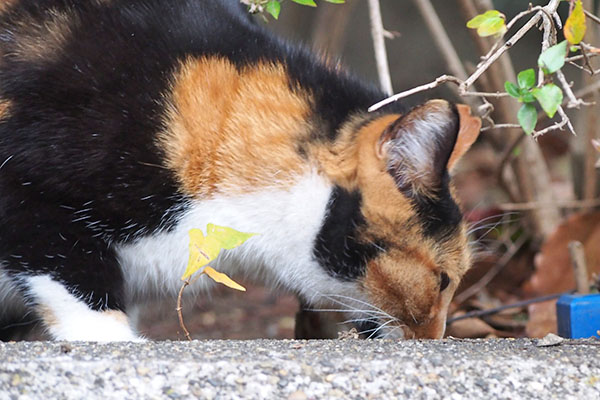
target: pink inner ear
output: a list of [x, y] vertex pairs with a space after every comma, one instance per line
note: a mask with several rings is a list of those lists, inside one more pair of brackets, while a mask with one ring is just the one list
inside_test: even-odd
[[450, 172], [457, 162], [466, 152], [476, 140], [479, 135], [482, 123], [480, 118], [472, 116], [470, 107], [463, 104], [456, 105], [459, 114], [460, 126], [455, 145], [448, 162], [447, 167]]

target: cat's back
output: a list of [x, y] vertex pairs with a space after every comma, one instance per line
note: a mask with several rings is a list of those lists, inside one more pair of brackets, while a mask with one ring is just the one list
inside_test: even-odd
[[0, 7], [0, 50], [2, 58], [0, 66], [2, 97], [17, 97], [21, 93], [34, 93], [34, 98], [44, 94], [53, 95], [55, 100], [68, 100], [57, 98], [58, 90], [73, 96], [76, 89], [83, 97], [67, 99], [73, 103], [95, 93], [126, 95], [128, 90], [138, 90], [138, 97], [146, 93], [151, 98], [153, 86], [159, 86], [180, 59], [188, 55], [233, 54], [246, 46], [249, 34], [254, 28], [247, 15], [243, 14], [235, 0], [208, 1], [188, 0], [174, 2], [159, 0], [94, 0], [88, 1], [66, 0], [9, 0]]
[[[48, 221], [78, 219], [64, 213], [89, 209], [89, 204], [94, 203], [94, 218], [103, 220], [104, 234], [122, 230], [116, 237], [125, 237], [140, 230], [151, 231], [163, 225], [168, 216], [167, 210], [177, 208], [179, 188], [170, 171], [163, 167], [164, 157], [155, 137], [166, 128], [166, 114], [176, 72], [185, 58], [238, 53], [250, 36], [268, 39], [266, 35], [248, 34], [256, 28], [235, 0], [210, 1], [184, 0], [175, 2], [162, 0], [12, 0], [2, 3], [0, 10], [0, 166], [0, 217], [3, 221], [3, 235], [19, 239], [10, 226], [28, 226], [34, 218], [23, 216], [21, 210], [25, 209], [47, 216]], [[0, 248], [10, 249], [15, 244], [5, 239]]]

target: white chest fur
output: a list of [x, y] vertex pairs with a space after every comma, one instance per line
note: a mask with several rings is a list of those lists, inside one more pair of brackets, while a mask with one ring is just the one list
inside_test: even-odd
[[[321, 294], [332, 294], [347, 293], [353, 290], [348, 283], [344, 283], [331, 277], [317, 264], [312, 255], [314, 242], [323, 222], [332, 190], [331, 184], [314, 172], [300, 177], [294, 185], [285, 189], [279, 188], [267, 188], [247, 194], [230, 196], [217, 196], [211, 199], [196, 201], [180, 219], [173, 230], [142, 238], [131, 244], [122, 245], [117, 249], [126, 283], [126, 290], [133, 304], [148, 295], [174, 296], [181, 286], [181, 277], [188, 262], [188, 231], [193, 228], [205, 230], [207, 223], [231, 227], [240, 231], [259, 233], [239, 248], [225, 251], [212, 266], [234, 277], [246, 276], [274, 286], [281, 286], [309, 298], [314, 298]], [[205, 288], [212, 283], [203, 276], [195, 285], [196, 289]]]

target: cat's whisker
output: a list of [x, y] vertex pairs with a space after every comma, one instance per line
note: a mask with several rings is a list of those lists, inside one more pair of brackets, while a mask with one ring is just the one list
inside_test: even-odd
[[385, 314], [382, 314], [378, 315], [369, 310], [353, 309], [336, 309], [316, 308], [313, 308], [309, 309], [304, 309], [305, 311], [316, 312], [331, 312], [336, 313], [334, 312], [341, 313], [361, 313], [373, 318], [388, 317], [390, 317]]
[[[325, 295], [325, 297], [330, 297], [328, 298], [335, 297], [340, 298], [352, 301], [366, 306], [372, 308], [372, 309], [385, 314], [391, 317], [393, 317], [380, 308], [375, 306], [368, 302], [355, 298], [348, 296], [338, 294], [334, 294], [332, 295]], [[344, 303], [339, 302], [342, 304]]]
[[340, 324], [354, 323], [361, 322], [373, 322], [377, 323], [381, 320], [380, 319], [375, 317], [370, 317], [372, 318], [358, 318], [345, 320], [339, 323]]
[[400, 328], [399, 326], [395, 326], [390, 329], [390, 330], [386, 332], [382, 338], [385, 339], [392, 335], [395, 332], [401, 329]]
[[393, 322], [394, 322], [394, 320], [390, 320], [386, 322], [382, 324], [381, 324], [375, 329], [373, 331], [367, 338], [368, 339], [370, 339], [375, 335], [382, 329], [389, 324]]
[[[516, 212], [505, 212], [507, 213], [502, 213], [489, 216], [478, 221], [470, 225], [466, 235], [470, 235], [483, 229], [490, 227], [495, 227], [501, 224], [515, 222], [517, 222], [520, 218], [511, 219], [507, 220], [505, 218], [509, 216], [518, 215], [520, 214]], [[497, 219], [499, 220], [494, 222], [488, 223], [484, 223], [493, 219]]]

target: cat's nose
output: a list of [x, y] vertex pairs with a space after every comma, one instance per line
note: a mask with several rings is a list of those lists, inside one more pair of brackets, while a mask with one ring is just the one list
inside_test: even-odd
[[[444, 335], [446, 323], [445, 325], [446, 318], [441, 316], [437, 316], [427, 323], [426, 323], [412, 327], [405, 328], [412, 331], [412, 338], [419, 339], [442, 339]], [[406, 332], [407, 336], [404, 337], [411, 338], [408, 331]]]

